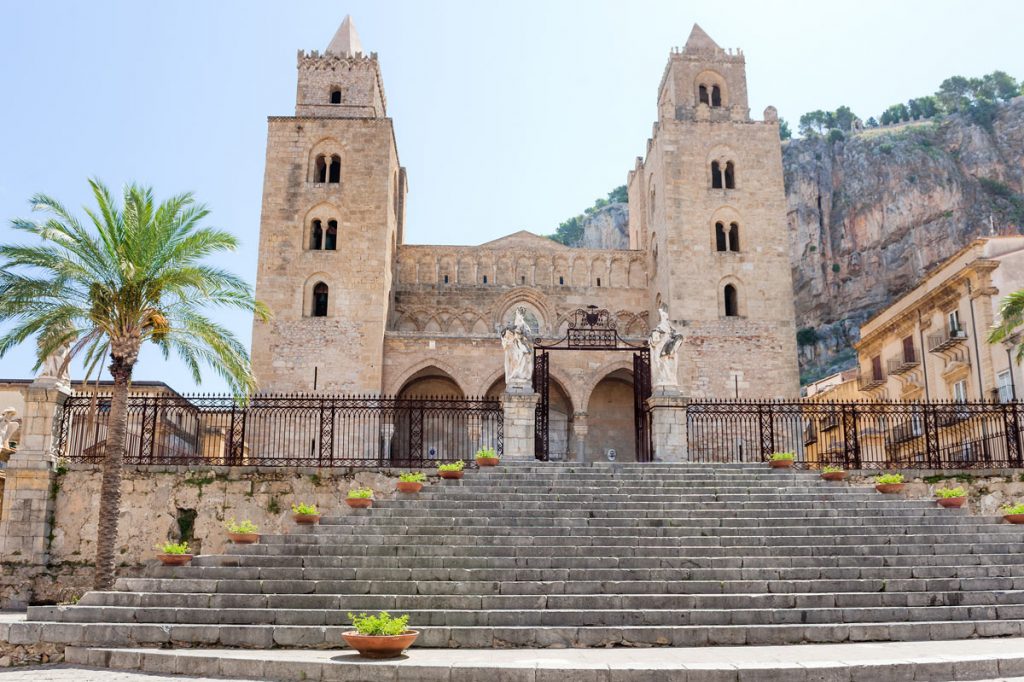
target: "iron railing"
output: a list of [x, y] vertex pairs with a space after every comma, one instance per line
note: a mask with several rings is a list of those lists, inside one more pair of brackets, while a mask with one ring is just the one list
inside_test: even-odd
[[[228, 395], [133, 395], [129, 397], [125, 462], [130, 464], [325, 467], [430, 466], [439, 461], [472, 460], [476, 451], [483, 446], [503, 451], [503, 411], [497, 399], [433, 397], [307, 395], [258, 395], [243, 403]], [[61, 413], [57, 451], [73, 462], [101, 462], [104, 458], [111, 400], [109, 395], [69, 397]]]
[[1024, 407], [1020, 403], [886, 402], [816, 403], [793, 401], [697, 401], [686, 408], [688, 457], [693, 462], [754, 462], [766, 460], [774, 452], [795, 452], [796, 466], [810, 468], [833, 464], [853, 469], [881, 469], [903, 467], [946, 469], [1022, 467], [1021, 433], [1024, 428]]

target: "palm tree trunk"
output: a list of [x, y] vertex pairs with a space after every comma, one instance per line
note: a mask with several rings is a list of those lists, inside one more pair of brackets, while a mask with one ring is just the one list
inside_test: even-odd
[[94, 582], [94, 589], [103, 591], [112, 589], [115, 578], [115, 550], [117, 541], [121, 488], [122, 465], [127, 435], [127, 410], [128, 392], [133, 366], [122, 359], [113, 358], [110, 368], [113, 379], [111, 406], [107, 427], [107, 435], [104, 451], [104, 463], [99, 505], [99, 515]]

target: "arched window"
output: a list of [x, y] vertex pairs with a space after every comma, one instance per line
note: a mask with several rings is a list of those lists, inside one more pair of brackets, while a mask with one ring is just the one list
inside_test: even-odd
[[723, 292], [724, 304], [724, 308], [725, 316], [730, 317], [738, 316], [738, 300], [736, 287], [731, 284], [726, 284]]
[[340, 89], [333, 89], [330, 94], [330, 104], [341, 104], [342, 98]]
[[715, 189], [721, 189], [723, 185], [722, 173], [720, 165], [718, 161], [712, 161], [711, 166], [711, 187]]
[[336, 220], [329, 220], [324, 243], [324, 250], [336, 250], [337, 246], [337, 239], [338, 225]]
[[723, 222], [715, 222], [715, 235], [716, 251], [720, 252], [724, 252], [728, 250], [728, 241]]
[[719, 107], [722, 105], [721, 96], [721, 91], [719, 85], [713, 85], [711, 91], [711, 107]]
[[729, 227], [728, 234], [728, 250], [732, 252], [739, 252], [740, 248], [739, 235], [739, 228], [738, 223], [732, 222]]
[[323, 247], [323, 239], [324, 235], [321, 220], [318, 219], [313, 221], [310, 236], [310, 249], [315, 250], [321, 250]]
[[734, 165], [732, 161], [728, 161], [725, 166], [724, 179], [724, 185], [726, 189], [735, 189], [735, 178]]
[[318, 282], [313, 289], [312, 316], [317, 317], [327, 317], [329, 288], [324, 282]]
[[708, 90], [706, 85], [699, 85], [699, 103], [705, 104], [709, 104]]
[[327, 181], [328, 173], [327, 159], [323, 154], [316, 157], [314, 172], [314, 183], [324, 183]]
[[340, 183], [340, 157], [337, 155], [332, 155], [330, 159], [329, 175], [328, 182], [333, 183]]

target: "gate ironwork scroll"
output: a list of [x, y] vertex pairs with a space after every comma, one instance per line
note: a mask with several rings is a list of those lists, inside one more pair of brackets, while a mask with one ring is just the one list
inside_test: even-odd
[[647, 345], [630, 343], [619, 335], [614, 317], [605, 309], [599, 309], [595, 305], [572, 312], [564, 337], [549, 344], [535, 343], [533, 388], [539, 395], [535, 420], [535, 455], [538, 460], [547, 461], [550, 457], [549, 425], [550, 421], [550, 351], [612, 351], [631, 352], [633, 356], [634, 432], [637, 461], [651, 461], [650, 430], [646, 412], [646, 402], [651, 394], [650, 367], [650, 353]]

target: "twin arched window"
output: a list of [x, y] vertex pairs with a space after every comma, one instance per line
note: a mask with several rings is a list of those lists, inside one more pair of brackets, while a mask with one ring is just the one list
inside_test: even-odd
[[318, 282], [313, 289], [311, 312], [312, 317], [326, 317], [328, 312], [328, 305], [329, 289], [328, 285], [322, 282]]
[[709, 90], [709, 86], [702, 84], [698, 87], [699, 102], [714, 107], [722, 107], [721, 88], [717, 85], [712, 85]]
[[312, 250], [336, 250], [337, 246], [337, 240], [338, 224], [336, 220], [328, 220], [326, 231], [323, 226], [323, 222], [319, 219], [317, 219], [312, 222], [310, 233], [310, 243], [309, 248]]
[[711, 166], [711, 187], [714, 189], [735, 189], [735, 168], [733, 161], [725, 161], [724, 168], [719, 161], [712, 161]]
[[738, 223], [734, 222], [729, 223], [728, 227], [722, 222], [715, 222], [715, 234], [716, 250], [719, 252], [739, 252], [740, 248], [739, 233], [739, 228]]
[[327, 155], [321, 154], [316, 157], [314, 168], [314, 176], [313, 181], [318, 184], [331, 183], [335, 184], [340, 182], [340, 157], [337, 155]]

